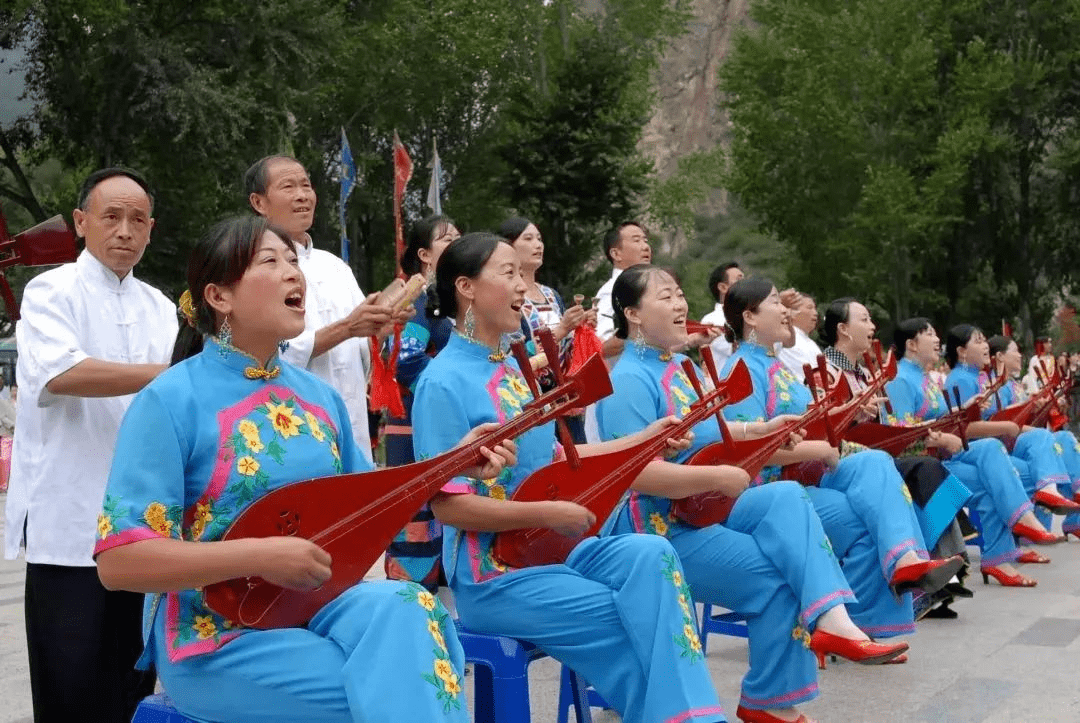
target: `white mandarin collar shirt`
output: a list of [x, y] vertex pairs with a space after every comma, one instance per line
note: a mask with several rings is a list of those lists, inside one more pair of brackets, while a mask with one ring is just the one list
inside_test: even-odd
[[[732, 346], [727, 340], [725, 335], [722, 331], [719, 336], [710, 343], [710, 348], [712, 352], [716, 367], [718, 370], [722, 368], [724, 364], [733, 352]], [[726, 319], [723, 311], [723, 307], [722, 303], [718, 302], [714, 304], [714, 310], [703, 317], [701, 321], [705, 324], [717, 326], [723, 329], [726, 324]]]
[[808, 364], [812, 367], [817, 368], [817, 358], [822, 352], [818, 344], [802, 330], [795, 326], [795, 343], [790, 349], [778, 344], [776, 348], [776, 357], [800, 381], [804, 379], [803, 365]]
[[595, 295], [596, 300], [596, 307], [598, 311], [596, 334], [604, 342], [614, 336], [615, 329], [612, 296], [613, 285], [623, 270], [615, 268], [610, 279], [602, 285]]
[[282, 355], [284, 359], [311, 372], [328, 383], [342, 396], [349, 414], [354, 440], [367, 461], [373, 461], [368, 424], [367, 386], [370, 373], [370, 352], [368, 339], [349, 338], [318, 357], [312, 358], [315, 334], [320, 329], [344, 318], [366, 299], [349, 266], [340, 259], [327, 251], [316, 249], [308, 236], [306, 244], [295, 243], [300, 268], [306, 279], [305, 318], [305, 329], [302, 334], [289, 342], [289, 346]]
[[16, 429], [6, 513], [5, 558], [14, 559], [25, 544], [27, 562], [71, 566], [91, 566], [97, 523], [120, 423], [133, 396], [95, 398], [53, 395], [45, 387], [49, 381], [88, 358], [120, 363], [168, 363], [177, 333], [176, 308], [161, 292], [128, 274], [121, 280], [85, 249], [75, 262], [48, 271], [31, 280], [25, 288], [16, 333], [18, 356], [16, 375], [19, 388]]

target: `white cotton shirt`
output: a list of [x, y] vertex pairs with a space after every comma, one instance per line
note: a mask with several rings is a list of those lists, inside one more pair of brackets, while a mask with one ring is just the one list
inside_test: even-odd
[[[722, 330], [720, 335], [709, 344], [711, 349], [717, 370], [722, 369], [724, 364], [733, 352], [733, 348], [731, 344], [727, 339]], [[703, 324], [716, 326], [724, 330], [726, 323], [726, 319], [723, 310], [723, 305], [719, 302], [715, 304], [713, 311], [705, 315], [701, 320]]]
[[622, 269], [613, 269], [611, 278], [600, 287], [595, 296], [595, 304], [598, 312], [596, 332], [601, 341], [605, 341], [613, 337], [615, 330], [612, 294], [614, 282], [622, 272]]
[[786, 348], [779, 344], [776, 348], [776, 357], [799, 381], [804, 379], [803, 365], [808, 364], [813, 368], [817, 368], [817, 358], [822, 352], [818, 344], [802, 330], [795, 326], [795, 343], [792, 347]]
[[342, 396], [348, 412], [355, 442], [366, 459], [372, 463], [372, 455], [368, 422], [367, 386], [370, 373], [370, 352], [368, 339], [349, 338], [316, 358], [311, 356], [317, 331], [348, 316], [365, 298], [350, 267], [339, 258], [326, 251], [314, 248], [309, 239], [307, 245], [295, 244], [300, 268], [305, 277], [307, 286], [305, 301], [305, 331], [299, 336], [289, 341], [289, 346], [282, 355], [284, 359], [311, 372], [328, 383]]
[[134, 395], [98, 398], [55, 395], [46, 390], [46, 383], [88, 358], [119, 363], [168, 364], [177, 333], [176, 308], [161, 292], [128, 274], [122, 281], [85, 249], [75, 262], [48, 271], [31, 280], [25, 288], [16, 333], [18, 356], [16, 375], [19, 391], [10, 483], [6, 507], [5, 558], [14, 560], [23, 545], [27, 562], [78, 567], [92, 567], [98, 514], [101, 510], [120, 422]]

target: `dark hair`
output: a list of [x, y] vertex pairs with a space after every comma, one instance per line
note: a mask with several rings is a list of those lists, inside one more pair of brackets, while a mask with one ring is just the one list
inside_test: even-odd
[[614, 313], [615, 336], [620, 339], [627, 339], [629, 332], [629, 324], [625, 314], [625, 309], [629, 307], [637, 307], [647, 288], [650, 278], [657, 273], [666, 273], [674, 277], [669, 270], [650, 264], [637, 264], [626, 269], [616, 278], [612, 290], [612, 305]]
[[154, 204], [154, 196], [148, 183], [143, 176], [134, 170], [121, 167], [110, 167], [95, 171], [87, 176], [81, 187], [78, 199], [78, 207], [85, 212], [88, 199], [95, 187], [104, 181], [114, 177], [122, 176], [130, 179], [140, 186], [149, 199], [152, 212]]
[[419, 249], [430, 249], [433, 241], [447, 231], [449, 227], [455, 225], [452, 219], [448, 216], [439, 214], [426, 217], [412, 225], [409, 231], [406, 247], [402, 253], [401, 264], [402, 270], [409, 275], [420, 273], [422, 265], [419, 256]]
[[204, 335], [215, 333], [215, 312], [204, 300], [205, 289], [208, 284], [228, 286], [237, 282], [249, 267], [264, 234], [269, 231], [278, 235], [288, 247], [292, 245], [287, 234], [261, 216], [248, 215], [221, 220], [205, 233], [194, 246], [189, 256], [187, 274], [187, 287], [191, 294], [196, 326], [192, 328], [181, 312], [178, 333], [172, 353], [171, 364], [175, 364], [202, 351]]
[[631, 226], [635, 226], [644, 230], [644, 228], [640, 223], [633, 221], [626, 221], [618, 225], [607, 233], [603, 240], [603, 248], [605, 256], [611, 263], [615, 263], [611, 255], [611, 250], [619, 244], [622, 230], [627, 227]]
[[837, 328], [839, 323], [848, 323], [850, 318], [850, 305], [858, 301], [853, 297], [844, 297], [830, 302], [825, 312], [821, 335], [823, 343], [827, 346], [834, 346], [838, 338], [838, 332]]
[[723, 304], [723, 309], [726, 322], [725, 335], [730, 344], [734, 344], [743, 338], [744, 327], [743, 312], [748, 310], [755, 313], [760, 305], [770, 294], [775, 287], [772, 281], [766, 278], [755, 278], [745, 277], [728, 288]]
[[741, 268], [737, 262], [729, 262], [729, 263], [716, 267], [711, 273], [708, 280], [709, 290], [714, 299], [718, 303], [722, 302], [717, 288], [718, 284], [727, 282], [727, 272], [731, 269], [736, 269]]
[[262, 195], [266, 194], [269, 177], [268, 169], [272, 162], [278, 160], [284, 160], [299, 163], [294, 157], [283, 154], [267, 155], [254, 163], [244, 174], [244, 181], [245, 195], [248, 199], [252, 193]]
[[958, 356], [957, 351], [960, 346], [966, 346], [976, 332], [982, 332], [979, 328], [970, 324], [961, 324], [950, 328], [947, 334], [946, 345], [946, 360], [950, 367], [955, 367], [958, 362]]
[[916, 338], [920, 333], [933, 328], [930, 319], [923, 317], [915, 317], [903, 321], [898, 324], [894, 330], [894, 343], [896, 350], [897, 358], [903, 357], [906, 351], [906, 342]]
[[989, 338], [988, 341], [991, 358], [997, 354], [1006, 352], [1010, 345], [1015, 341], [1010, 337], [1000, 335], [996, 335]]
[[456, 280], [463, 276], [474, 280], [478, 276], [499, 244], [509, 242], [495, 234], [480, 232], [473, 232], [460, 237], [449, 244], [440, 256], [436, 270], [436, 281], [428, 296], [428, 310], [430, 315], [446, 318], [457, 317]]
[[511, 217], [502, 222], [498, 228], [496, 234], [505, 239], [513, 245], [528, 226], [532, 223], [529, 219], [522, 217]]

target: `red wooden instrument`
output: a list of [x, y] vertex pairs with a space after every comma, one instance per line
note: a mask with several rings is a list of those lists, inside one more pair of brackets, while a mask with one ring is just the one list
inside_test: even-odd
[[[813, 423], [829, 411], [828, 398], [822, 398], [810, 404], [802, 416], [787, 422], [772, 433], [750, 440], [734, 440], [724, 420], [718, 414], [718, 421], [723, 441], [707, 445], [693, 454], [685, 463], [695, 465], [728, 465], [740, 467], [753, 478], [757, 476], [775, 452], [788, 443], [792, 434], [807, 425]], [[673, 501], [672, 510], [674, 515], [685, 523], [699, 527], [722, 523], [726, 520], [737, 499], [718, 491], [709, 491]], [[701, 350], [704, 364], [715, 385], [717, 377], [715, 364], [710, 350], [706, 346]], [[694, 390], [701, 394], [696, 385]]]
[[[681, 436], [707, 417], [717, 413], [724, 405], [742, 400], [752, 392], [752, 381], [745, 363], [739, 361], [725, 380], [690, 405], [690, 411], [676, 424], [669, 427], [662, 433], [624, 450], [581, 458], [576, 466], [569, 460], [560, 461], [536, 470], [516, 489], [512, 497], [514, 501], [568, 500], [588, 508], [596, 517], [596, 522], [580, 537], [567, 537], [547, 528], [531, 528], [506, 531], [496, 535], [494, 551], [496, 557], [506, 564], [517, 567], [562, 563], [581, 540], [598, 532], [603, 523], [644, 468], [667, 448], [667, 439]], [[692, 363], [685, 359], [683, 366], [686, 373], [691, 379], [697, 378]]]
[[244, 626], [267, 629], [304, 625], [326, 604], [357, 583], [384, 552], [395, 535], [410, 521], [415, 513], [454, 476], [485, 461], [478, 448], [491, 447], [556, 417], [565, 410], [593, 403], [612, 392], [605, 364], [595, 356], [581, 370], [556, 388], [526, 404], [520, 414], [478, 440], [430, 459], [403, 466], [296, 482], [267, 493], [243, 511], [224, 534], [223, 540], [294, 535], [309, 539], [331, 554], [333, 561], [332, 577], [317, 590], [294, 590], [281, 588], [256, 577], [228, 580], [204, 588], [205, 604], [226, 618]]
[[[879, 396], [887, 383], [896, 377], [897, 369], [897, 362], [891, 350], [886, 360], [881, 360], [879, 347], [878, 365], [872, 365], [868, 353], [865, 357], [867, 368], [872, 374], [871, 378], [864, 388], [855, 393], [851, 393], [846, 374], [839, 374], [829, 393], [833, 399], [849, 399], [845, 402], [837, 404], [828, 410], [827, 416], [817, 420], [807, 428], [806, 439], [821, 439], [828, 438], [833, 445], [837, 444], [836, 438], [849, 429], [860, 412], [875, 398]], [[823, 388], [828, 384], [829, 377], [824, 356], [818, 356], [817, 375]], [[804, 371], [806, 375], [806, 383], [811, 389], [815, 389], [814, 371], [807, 367]]]
[[687, 334], [708, 333], [712, 331], [718, 332], [721, 334], [725, 333], [723, 327], [715, 325], [707, 324], [689, 319], [685, 322]]
[[8, 282], [2, 270], [14, 265], [39, 266], [60, 264], [75, 261], [78, 255], [77, 240], [61, 215], [57, 215], [18, 234], [11, 236], [7, 228], [5, 215], [0, 207], [0, 295], [12, 321], [19, 320], [19, 310]]

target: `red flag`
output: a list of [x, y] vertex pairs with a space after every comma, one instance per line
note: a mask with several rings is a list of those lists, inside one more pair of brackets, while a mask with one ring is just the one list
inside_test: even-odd
[[397, 275], [403, 275], [400, 263], [404, 248], [404, 242], [402, 212], [402, 205], [406, 184], [411, 177], [413, 165], [409, 156], [396, 131], [393, 137], [394, 186], [393, 206], [395, 229], [395, 254], [397, 262]]
[[1012, 328], [1010, 323], [1003, 319], [1001, 323], [1002, 327], [1002, 336], [1008, 337], [1012, 338]]

